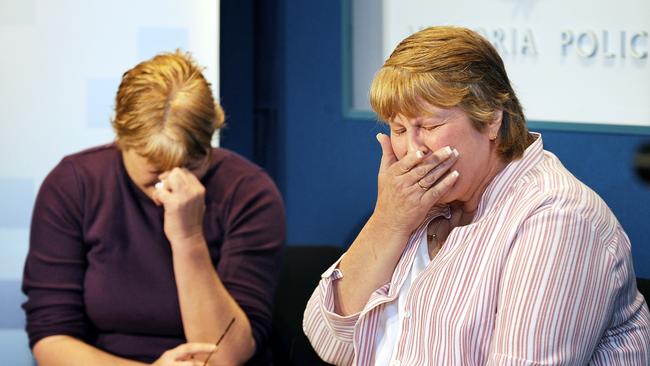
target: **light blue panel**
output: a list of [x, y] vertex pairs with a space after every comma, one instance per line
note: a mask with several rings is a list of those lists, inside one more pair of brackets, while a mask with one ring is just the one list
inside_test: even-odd
[[30, 223], [31, 213], [34, 201], [34, 180], [31, 178], [4, 178], [0, 177], [0, 227], [7, 228], [28, 228]]
[[0, 25], [33, 25], [35, 22], [35, 0], [0, 0]]
[[0, 358], [0, 365], [23, 366], [31, 366], [36, 365], [32, 357], [28, 344], [28, 337], [24, 330], [6, 330], [2, 329], [0, 332], [0, 343], [1, 347]]
[[16, 280], [22, 278], [23, 267], [29, 244], [29, 231], [28, 227], [23, 229], [0, 229], [0, 243], [2, 243], [2, 253], [0, 256], [0, 280]]
[[137, 39], [138, 60], [145, 60], [150, 58], [161, 52], [172, 52], [178, 48], [187, 51], [189, 46], [189, 32], [187, 28], [152, 27], [138, 28]]
[[21, 280], [17, 279], [18, 280], [0, 280], [0, 302], [0, 329], [12, 328], [19, 329], [24, 329], [25, 320], [25, 316], [20, 305], [25, 301], [26, 297], [21, 293]]
[[86, 126], [90, 128], [111, 128], [110, 120], [113, 113], [115, 102], [115, 96], [120, 82], [120, 78], [92, 78], [87, 80], [86, 91]]

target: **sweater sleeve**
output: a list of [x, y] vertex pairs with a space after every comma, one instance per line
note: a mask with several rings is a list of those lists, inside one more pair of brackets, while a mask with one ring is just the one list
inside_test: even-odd
[[30, 244], [24, 270], [22, 288], [28, 299], [23, 305], [27, 320], [26, 327], [29, 337], [30, 348], [42, 338], [53, 335], [67, 335], [82, 339], [87, 335], [89, 324], [85, 315], [83, 294], [85, 273], [87, 265], [82, 230], [82, 191], [72, 163], [64, 159], [45, 179], [37, 195], [31, 223]]
[[273, 300], [281, 263], [281, 251], [286, 239], [286, 229], [284, 209], [281, 197], [271, 179], [261, 170], [254, 174], [244, 177], [235, 190], [225, 214], [226, 220], [225, 235], [217, 270], [224, 285], [246, 314], [251, 324], [253, 335], [259, 350], [266, 343], [270, 332]]

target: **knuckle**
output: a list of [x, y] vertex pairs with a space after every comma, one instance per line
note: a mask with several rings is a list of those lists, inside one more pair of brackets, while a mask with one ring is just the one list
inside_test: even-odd
[[399, 164], [401, 165], [397, 165], [397, 163], [392, 169], [395, 175], [401, 175], [407, 173], [410, 169], [409, 170], [406, 166]]
[[426, 175], [428, 176], [424, 176], [421, 180], [423, 185], [427, 186], [431, 186], [436, 180], [435, 176], [431, 175]]
[[438, 157], [437, 156], [433, 156], [435, 157], [431, 160], [431, 164], [436, 168], [444, 164], [444, 161]]
[[433, 189], [434, 190], [430, 190], [432, 198], [436, 201], [440, 199], [441, 197], [440, 193], [437, 190]]
[[441, 156], [441, 154], [439, 153], [435, 154], [433, 154], [432, 161], [437, 164], [440, 164], [444, 162], [445, 161], [445, 157]]

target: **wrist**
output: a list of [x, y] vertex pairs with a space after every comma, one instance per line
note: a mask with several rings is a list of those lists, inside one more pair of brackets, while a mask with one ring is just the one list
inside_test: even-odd
[[368, 220], [368, 224], [372, 227], [375, 232], [380, 232], [388, 237], [404, 238], [402, 237], [409, 238], [415, 228], [409, 226], [398, 222], [392, 218], [377, 212], [374, 212]]
[[180, 236], [170, 236], [168, 237], [173, 254], [193, 254], [202, 252], [207, 250], [207, 245], [206, 241], [202, 232], [198, 232], [190, 235]]

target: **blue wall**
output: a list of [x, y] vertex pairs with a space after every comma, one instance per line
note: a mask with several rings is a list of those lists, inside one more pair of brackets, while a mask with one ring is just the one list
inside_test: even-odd
[[[324, 244], [349, 245], [373, 208], [376, 191], [376, 177], [380, 151], [374, 136], [384, 128], [375, 121], [367, 119], [345, 119], [342, 107], [342, 14], [342, 1], [317, 1], [279, 0], [274, 15], [278, 20], [277, 48], [278, 74], [277, 98], [278, 120], [275, 126], [278, 164], [274, 167], [267, 167], [277, 182], [285, 198], [288, 218], [289, 244]], [[617, 216], [631, 238], [637, 276], [650, 278], [650, 241], [647, 228], [650, 220], [650, 186], [643, 185], [635, 175], [631, 164], [640, 143], [650, 141], [649, 136], [541, 130], [547, 149], [554, 152], [575, 175], [601, 195]]]

